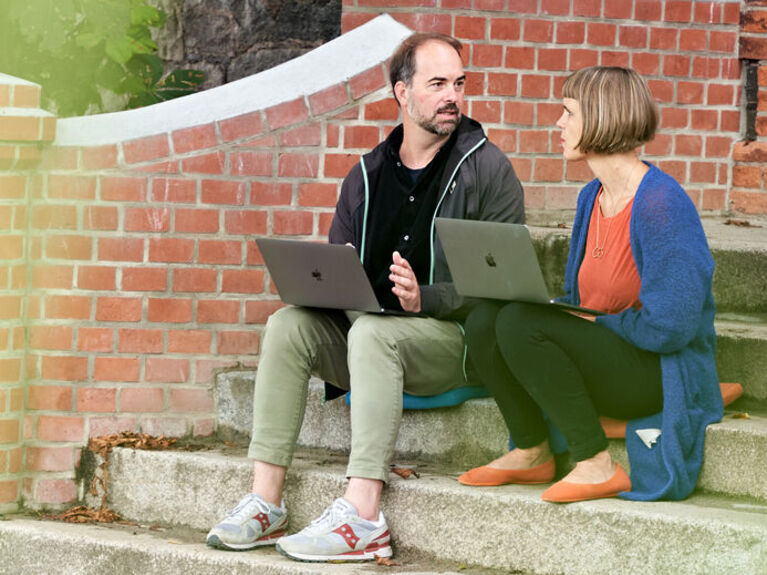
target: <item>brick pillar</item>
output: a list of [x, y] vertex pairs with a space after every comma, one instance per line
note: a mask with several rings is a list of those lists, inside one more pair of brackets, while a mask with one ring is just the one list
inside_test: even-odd
[[733, 155], [734, 162], [731, 200], [733, 209], [738, 212], [762, 214], [767, 213], [767, 5], [763, 1], [747, 0], [742, 8], [739, 56], [744, 63], [746, 80], [744, 95], [746, 108], [745, 139], [736, 145]]
[[53, 141], [56, 117], [39, 109], [40, 97], [40, 86], [0, 73], [0, 512], [16, 510], [22, 492], [23, 454], [26, 365], [26, 321], [28, 309], [27, 297], [28, 211], [34, 185], [33, 169], [40, 163], [40, 143]]

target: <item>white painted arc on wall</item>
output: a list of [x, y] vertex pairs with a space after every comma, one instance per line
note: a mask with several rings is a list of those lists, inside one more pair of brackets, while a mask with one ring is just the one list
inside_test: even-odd
[[94, 146], [112, 144], [214, 122], [264, 109], [314, 93], [346, 81], [378, 64], [385, 63], [402, 40], [413, 32], [389, 16], [383, 15], [297, 58], [260, 73], [196, 94], [138, 109], [106, 114], [60, 119], [57, 124], [57, 135], [54, 146]]

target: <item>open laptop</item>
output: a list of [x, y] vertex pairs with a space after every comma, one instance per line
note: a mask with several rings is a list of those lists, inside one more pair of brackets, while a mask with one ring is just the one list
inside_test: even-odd
[[283, 303], [308, 307], [362, 311], [372, 313], [415, 316], [420, 315], [397, 310], [386, 309], [380, 305], [357, 253], [354, 247], [348, 245], [321, 243], [299, 240], [268, 238], [263, 237], [255, 239]]
[[446, 257], [456, 290], [460, 295], [511, 301], [520, 301], [553, 305], [568, 310], [591, 315], [603, 315], [603, 312], [551, 300], [527, 227], [519, 224], [442, 218], [436, 218], [436, 229]]

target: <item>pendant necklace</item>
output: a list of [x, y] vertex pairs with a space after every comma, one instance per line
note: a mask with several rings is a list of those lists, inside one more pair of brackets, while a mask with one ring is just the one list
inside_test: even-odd
[[605, 236], [601, 248], [599, 245], [599, 237], [600, 233], [599, 228], [600, 228], [601, 210], [597, 204], [597, 217], [596, 234], [595, 245], [591, 252], [592, 258], [597, 259], [602, 258], [605, 252], [606, 243], [609, 236], [610, 231], [612, 223], [614, 217], [610, 218]]

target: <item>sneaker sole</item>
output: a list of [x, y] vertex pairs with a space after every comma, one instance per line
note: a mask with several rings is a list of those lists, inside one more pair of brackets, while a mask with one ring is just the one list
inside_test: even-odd
[[294, 553], [285, 551], [278, 543], [275, 549], [282, 555], [294, 560], [304, 562], [353, 562], [374, 561], [377, 557], [386, 558], [393, 556], [392, 547], [387, 543], [382, 545], [371, 548], [369, 547], [363, 550], [353, 552], [334, 555], [312, 555], [300, 553]]
[[283, 529], [259, 539], [254, 542], [245, 544], [233, 544], [225, 543], [216, 535], [212, 535], [206, 539], [206, 543], [208, 546], [219, 549], [233, 551], [246, 551], [260, 547], [266, 546], [275, 545], [278, 539], [287, 534], [287, 530]]

